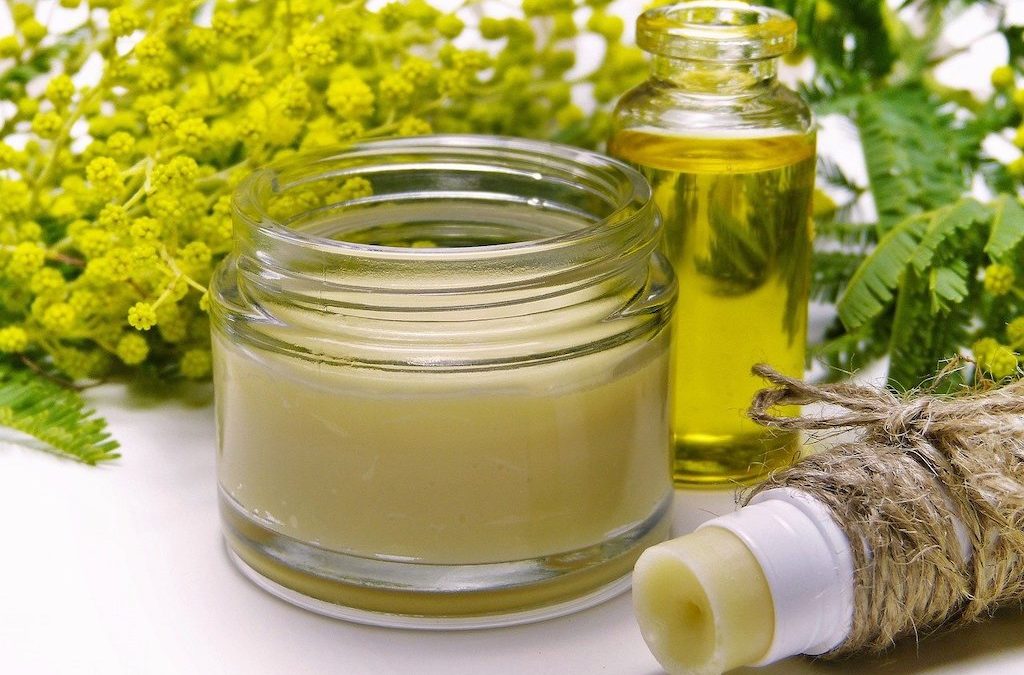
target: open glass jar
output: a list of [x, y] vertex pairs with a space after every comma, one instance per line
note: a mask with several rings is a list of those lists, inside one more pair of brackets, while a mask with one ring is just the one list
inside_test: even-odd
[[638, 172], [600, 155], [549, 143], [475, 136], [439, 136], [366, 142], [331, 154], [303, 157], [254, 173], [237, 189], [235, 250], [218, 270], [211, 289], [221, 508], [225, 537], [240, 569], [264, 588], [309, 609], [351, 620], [388, 625], [478, 627], [546, 618], [598, 602], [625, 588], [629, 571], [642, 549], [667, 537], [671, 489], [667, 403], [669, 320], [676, 286], [670, 269], [657, 250], [661, 229], [649, 187]]

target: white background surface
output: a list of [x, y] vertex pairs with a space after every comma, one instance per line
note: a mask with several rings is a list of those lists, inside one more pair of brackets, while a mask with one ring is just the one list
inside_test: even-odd
[[[6, 675], [66, 674], [141, 675], [183, 674], [302, 675], [306, 673], [464, 675], [527, 674], [550, 675], [653, 675], [661, 671], [643, 643], [633, 619], [628, 594], [578, 614], [533, 625], [480, 631], [432, 633], [358, 626], [310, 614], [264, 593], [241, 576], [228, 560], [219, 534], [214, 471], [214, 422], [208, 386], [179, 392], [163, 398], [108, 385], [90, 394], [123, 445], [123, 460], [92, 469], [13, 443], [0, 442], [0, 672]], [[904, 644], [891, 655], [828, 666], [797, 658], [759, 671], [767, 675], [894, 673], [1017, 675], [1024, 673], [1024, 614], [1015, 608], [988, 622], [943, 638]], [[732, 507], [731, 491], [678, 493], [676, 511], [678, 531]]]

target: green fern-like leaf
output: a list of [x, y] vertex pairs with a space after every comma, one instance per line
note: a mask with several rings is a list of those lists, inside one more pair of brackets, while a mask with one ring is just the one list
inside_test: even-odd
[[[1020, 125], [1020, 111], [1004, 91], [985, 101], [936, 81], [934, 67], [953, 53], [939, 40], [950, 20], [967, 6], [987, 0], [904, 0], [916, 13], [913, 31], [901, 17], [900, 7], [878, 0], [820, 3], [815, 0], [779, 0], [773, 4], [790, 9], [801, 28], [803, 47], [815, 58], [816, 76], [804, 91], [819, 114], [834, 112], [832, 100], [842, 100], [839, 110], [857, 126], [868, 174], [867, 188], [878, 212], [872, 238], [865, 237], [844, 221], [861, 216], [856, 212], [829, 214], [831, 222], [816, 221], [820, 251], [816, 254], [812, 296], [827, 299], [843, 287], [837, 306], [839, 319], [813, 351], [815, 358], [841, 373], [886, 352], [890, 357], [890, 383], [909, 388], [931, 378], [938, 366], [981, 336], [1004, 340], [1007, 323], [1024, 314], [1024, 299], [1017, 292], [994, 296], [983, 288], [980, 271], [993, 261], [1012, 266], [1018, 279], [1024, 279], [1024, 210], [1017, 198], [1019, 179], [985, 152], [982, 144], [993, 132]], [[818, 168], [823, 185], [851, 193], [854, 204], [864, 187], [854, 184], [835, 167], [824, 161]], [[1024, 61], [1024, 29], [1001, 22], [998, 28], [1010, 46], [1010, 64]], [[987, 206], [965, 196], [979, 176], [998, 198]], [[843, 284], [844, 267], [866, 251], [868, 255]], [[847, 40], [824, 40], [829, 31], [846, 33]], [[870, 44], [868, 56], [859, 49]]]
[[937, 313], [950, 310], [952, 306], [963, 301], [969, 294], [968, 280], [969, 268], [963, 260], [956, 260], [949, 265], [933, 268], [929, 273], [929, 289], [931, 296], [931, 313]]
[[877, 210], [880, 232], [884, 233], [908, 216], [940, 207], [961, 196], [969, 186], [967, 171], [959, 161], [954, 116], [944, 111], [923, 89], [907, 88], [884, 91], [863, 97], [858, 108], [856, 120], [863, 146], [870, 186]]
[[936, 210], [911, 216], [892, 228], [880, 241], [877, 247], [853, 275], [837, 307], [841, 319], [851, 330], [875, 318], [893, 299], [898, 289], [902, 292], [901, 283], [908, 265], [912, 266], [918, 275], [928, 279], [929, 306], [936, 309], [948, 307], [949, 303], [961, 301], [966, 294], [967, 269], [958, 264], [939, 265], [934, 275], [930, 271], [937, 252], [950, 239], [988, 220], [991, 216], [990, 209], [971, 198], [965, 198], [955, 203]]
[[931, 221], [931, 214], [920, 214], [906, 219], [883, 236], [875, 249], [853, 275], [837, 304], [837, 310], [844, 325], [851, 330], [855, 330], [876, 317], [891, 303], [904, 271], [914, 254]]
[[972, 198], [966, 198], [935, 212], [910, 262], [919, 273], [924, 274], [931, 266], [938, 250], [952, 237], [970, 229], [975, 225], [987, 222], [991, 216], [990, 210]]
[[1017, 246], [1024, 238], [1024, 210], [1016, 198], [1010, 195], [1003, 195], [993, 204], [993, 214], [989, 237], [985, 245], [984, 252], [993, 260], [998, 260], [1002, 258]]
[[[865, 80], [871, 77], [880, 77], [888, 74], [896, 58], [886, 20], [887, 9], [885, 0], [850, 0], [829, 3], [829, 12], [823, 15], [823, 5], [816, 0], [766, 0], [766, 4], [782, 9], [794, 17], [798, 25], [798, 37], [802, 47], [814, 54], [819, 75], [831, 80]], [[850, 68], [850, 64], [857, 64], [857, 69]]]
[[812, 260], [812, 270], [811, 295], [813, 299], [823, 302], [834, 303], [846, 286], [847, 282], [865, 258], [864, 254], [855, 251], [839, 250], [837, 251], [815, 251]]
[[120, 457], [116, 451], [119, 446], [106, 430], [106, 422], [87, 407], [78, 393], [61, 387], [31, 372], [0, 364], [0, 425], [12, 428], [42, 441], [55, 453], [92, 465]]
[[919, 249], [933, 246], [929, 256], [916, 256], [919, 264], [909, 264], [901, 281], [894, 315], [889, 347], [891, 358], [889, 377], [890, 384], [906, 388], [915, 387], [930, 379], [943, 363], [955, 356], [961, 347], [970, 343], [969, 333], [978, 316], [976, 303], [967, 299], [981, 296], [980, 283], [976, 273], [984, 258], [983, 247], [988, 233], [992, 210], [964, 209], [972, 200], [963, 201], [936, 211], [928, 234], [944, 231], [950, 235], [943, 240], [926, 235]]
[[901, 286], [892, 325], [892, 332], [889, 345], [890, 363], [888, 378], [890, 384], [904, 390], [908, 390], [931, 378], [942, 363], [955, 355], [956, 345], [963, 344], [966, 339], [966, 328], [970, 320], [970, 311], [963, 303], [952, 305], [948, 311], [930, 312], [930, 294], [929, 279], [919, 275], [911, 265], [907, 270]]

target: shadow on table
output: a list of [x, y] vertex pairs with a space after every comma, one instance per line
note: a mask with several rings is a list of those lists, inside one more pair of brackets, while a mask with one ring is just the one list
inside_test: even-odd
[[189, 409], [196, 409], [213, 405], [213, 386], [211, 382], [199, 382], [187, 380], [164, 381], [152, 376], [142, 375], [134, 379], [123, 381], [114, 381], [98, 386], [86, 389], [83, 393], [91, 407], [109, 405], [130, 410], [148, 410], [166, 406], [170, 404]]
[[867, 673], [883, 675], [891, 674], [906, 675], [930, 672], [956, 673], [969, 669], [973, 672], [1004, 672], [1012, 672], [1008, 665], [1002, 668], [994, 664], [1004, 655], [1008, 661], [1012, 657], [1016, 664], [1024, 653], [1024, 610], [1015, 607], [1001, 610], [990, 620], [957, 630], [928, 637], [917, 643], [912, 639], [902, 641], [891, 651], [876, 657], [858, 657], [835, 662], [817, 661], [809, 659], [792, 659], [763, 668], [740, 669], [735, 672], [747, 675], [860, 675]]
[[[282, 624], [301, 636], [307, 647], [322, 651], [328, 659], [347, 659], [347, 652], [356, 648], [379, 656], [379, 672], [458, 673], [485, 672], [495, 664], [522, 663], [525, 671], [549, 675], [577, 675], [585, 671], [613, 675], [664, 675], [644, 645], [632, 614], [630, 597], [626, 593], [592, 609], [548, 621], [491, 630], [431, 631], [384, 628], [327, 620], [264, 593], [235, 570], [239, 585], [267, 615], [285, 613], [287, 622], [266, 621], [277, 630]], [[744, 675], [886, 675], [1018, 673], [1024, 653], [1024, 610], [1017, 608], [1002, 610], [992, 620], [949, 633], [931, 637], [918, 644], [906, 639], [884, 656], [855, 658], [837, 662], [814, 661], [808, 658], [793, 658], [767, 667], [739, 669], [733, 672]], [[223, 565], [234, 568], [225, 555]], [[569, 654], [580, 656], [575, 659], [565, 659]], [[579, 669], [586, 663], [589, 670]], [[254, 616], [250, 621], [262, 622]]]

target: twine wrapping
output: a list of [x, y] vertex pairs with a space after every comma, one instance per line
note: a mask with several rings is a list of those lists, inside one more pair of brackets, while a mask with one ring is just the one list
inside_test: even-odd
[[[758, 393], [749, 415], [761, 424], [781, 430], [832, 431], [859, 429], [862, 439], [805, 458], [790, 468], [775, 473], [743, 499], [746, 504], [758, 491], [787, 486], [809, 493], [832, 509], [836, 521], [851, 541], [856, 566], [853, 626], [847, 639], [825, 657], [838, 657], [861, 651], [881, 652], [906, 635], [921, 636], [988, 617], [1000, 605], [1024, 598], [1024, 381], [995, 389], [948, 397], [922, 394], [900, 397], [885, 389], [846, 383], [816, 386], [784, 376], [760, 364], [753, 371], [776, 386]], [[769, 412], [775, 406], [821, 402], [840, 407], [842, 412], [815, 418], [779, 417]], [[965, 558], [956, 532], [956, 521], [962, 523], [974, 554]]]

